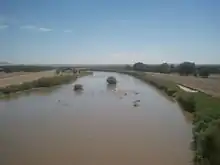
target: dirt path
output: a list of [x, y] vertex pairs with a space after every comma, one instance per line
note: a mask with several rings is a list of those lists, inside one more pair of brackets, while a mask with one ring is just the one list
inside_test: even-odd
[[156, 77], [161, 78], [172, 81], [178, 84], [182, 84], [184, 86], [198, 90], [213, 96], [220, 97], [220, 79], [218, 78], [202, 78], [190, 76], [181, 76], [174, 74], [168, 74], [152, 73], [148, 73], [146, 74], [151, 74]]
[[28, 74], [31, 72], [16, 72], [10, 73], [0, 72], [0, 79], [5, 78], [17, 76], [22, 75]]
[[18, 75], [16, 74], [12, 76], [10, 75], [7, 76], [9, 77], [0, 78], [0, 87], [4, 87], [10, 85], [20, 84], [20, 83], [32, 81], [43, 77], [49, 77], [54, 75], [54, 71], [45, 71], [41, 72], [35, 72], [22, 74]]

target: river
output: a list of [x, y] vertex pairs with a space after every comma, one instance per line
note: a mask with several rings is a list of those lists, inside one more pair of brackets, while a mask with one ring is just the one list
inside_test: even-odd
[[[15, 98], [0, 101], [0, 164], [3, 165], [189, 165], [192, 158], [192, 153], [190, 149], [190, 144], [192, 137], [191, 129], [192, 125], [189, 117], [180, 109], [178, 105], [167, 98], [155, 89], [141, 81], [130, 76], [116, 73], [111, 73], [95, 72], [94, 75], [80, 78], [74, 83], [81, 83], [84, 87], [84, 91], [80, 92], [74, 92], [71, 84], [62, 86], [51, 91], [42, 92], [38, 91], [21, 95]], [[118, 81], [117, 86], [108, 86], [105, 79], [109, 76], [115, 76]], [[135, 100], [140, 100], [136, 106], [133, 105]]]

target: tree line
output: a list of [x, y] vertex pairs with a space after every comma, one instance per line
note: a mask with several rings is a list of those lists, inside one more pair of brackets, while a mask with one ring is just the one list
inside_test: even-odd
[[198, 76], [206, 78], [207, 77], [211, 74], [219, 74], [220, 72], [220, 65], [196, 65], [195, 63], [191, 62], [184, 62], [177, 65], [165, 63], [163, 63], [159, 65], [150, 65], [139, 62], [137, 63], [135, 63], [132, 68], [134, 70], [148, 72], [168, 73], [178, 73], [181, 75], [191, 75]]

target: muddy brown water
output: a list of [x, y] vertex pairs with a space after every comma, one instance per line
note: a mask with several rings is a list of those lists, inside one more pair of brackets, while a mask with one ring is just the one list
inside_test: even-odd
[[[152, 87], [132, 77], [123, 74], [95, 72], [93, 76], [89, 76], [78, 79], [76, 83], [80, 83], [84, 85], [84, 91], [75, 93], [72, 89], [72, 84], [62, 86], [52, 91], [42, 92], [34, 92], [14, 98], [0, 101], [0, 164], [3, 165], [189, 165], [192, 158], [192, 153], [190, 150], [190, 144], [192, 137], [191, 131], [192, 127], [190, 119], [182, 111], [176, 103], [172, 102], [162, 95]], [[115, 76], [118, 81], [117, 86], [108, 86], [106, 83], [107, 76]], [[137, 107], [132, 106], [134, 100], [140, 100]]]

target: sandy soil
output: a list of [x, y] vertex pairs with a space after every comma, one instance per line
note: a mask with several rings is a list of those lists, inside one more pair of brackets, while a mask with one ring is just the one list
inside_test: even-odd
[[19, 72], [7, 74], [4, 73], [0, 75], [0, 87], [4, 87], [10, 85], [20, 84], [20, 83], [32, 81], [43, 77], [49, 77], [54, 75], [54, 71], [44, 71], [42, 72], [30, 72], [32, 73]]
[[0, 79], [10, 77], [16, 76], [20, 75], [29, 74], [28, 72], [16, 72], [10, 73], [0, 72]]
[[184, 86], [180, 85], [178, 85], [179, 88], [185, 91], [190, 93], [194, 93], [198, 92], [198, 91]]
[[168, 80], [170, 80], [182, 85], [185, 86], [198, 90], [213, 96], [220, 97], [220, 78], [198, 78], [191, 76], [181, 76], [174, 74], [167, 74], [153, 73], [149, 73], [147, 74], [151, 74], [154, 76]]

